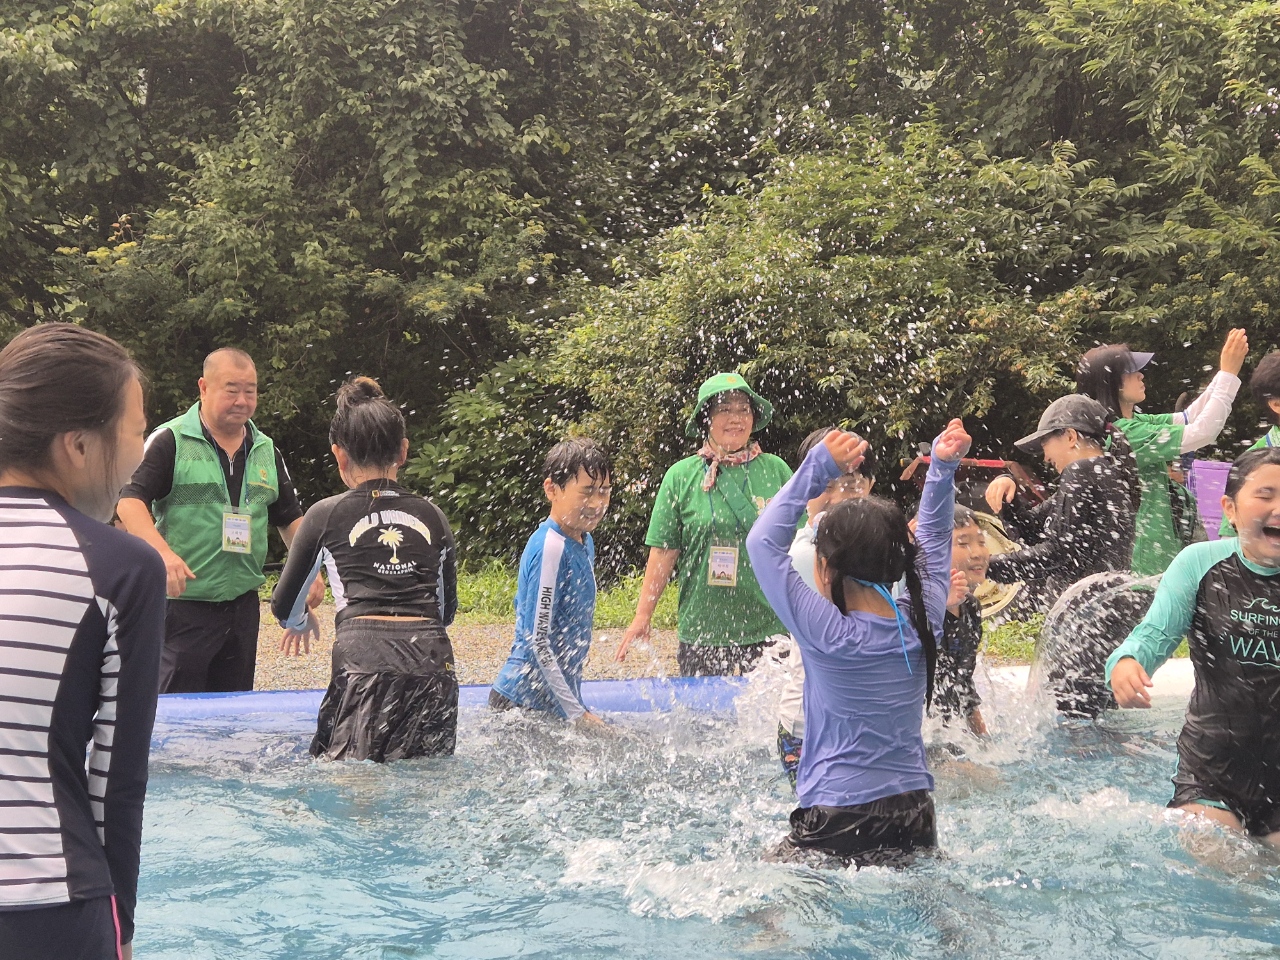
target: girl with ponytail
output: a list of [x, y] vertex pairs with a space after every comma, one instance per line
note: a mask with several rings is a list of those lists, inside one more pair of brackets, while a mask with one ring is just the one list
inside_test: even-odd
[[[842, 502], [824, 515], [816, 533], [815, 592], [791, 566], [788, 550], [805, 504], [839, 474], [857, 469], [868, 446], [855, 435], [835, 430], [810, 452], [795, 475], [763, 510], [746, 541], [764, 595], [801, 648], [807, 668], [804, 685], [806, 735], [797, 778], [798, 809], [791, 814], [792, 830], [775, 854], [781, 859], [799, 859], [808, 849], [857, 865], [904, 863], [913, 852], [936, 846], [935, 818], [921, 726], [933, 689], [937, 650], [949, 590], [955, 472], [971, 441], [961, 422], [953, 419], [936, 441], [916, 525], [917, 545], [911, 542], [906, 517], [897, 506], [876, 496]], [[895, 602], [889, 590], [905, 576], [908, 592]]]
[[446, 631], [457, 609], [456, 543], [445, 516], [431, 501], [400, 486], [396, 477], [408, 454], [404, 417], [373, 379], [359, 376], [340, 387], [329, 436], [339, 475], [349, 490], [311, 506], [296, 534], [272, 600], [272, 611], [286, 631], [280, 648], [287, 654], [297, 651], [299, 642], [317, 630], [314, 617], [306, 608], [307, 594], [322, 565], [326, 568], [335, 599], [337, 636], [332, 653], [332, 678], [321, 705], [311, 754], [328, 759], [390, 760], [453, 754], [456, 735], [458, 691], [452, 647]]

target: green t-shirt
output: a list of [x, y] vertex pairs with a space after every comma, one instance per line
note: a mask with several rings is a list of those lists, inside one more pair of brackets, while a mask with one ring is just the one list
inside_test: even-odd
[[[658, 491], [645, 541], [648, 547], [681, 550], [676, 573], [679, 585], [678, 636], [683, 643], [702, 646], [752, 645], [786, 631], [767, 602], [752, 571], [745, 546], [746, 537], [760, 510], [781, 488], [793, 472], [781, 458], [762, 453], [745, 465], [720, 467], [715, 486], [709, 491], [701, 490], [707, 464], [697, 454], [677, 462], [667, 472]], [[737, 586], [710, 585], [709, 580], [712, 547], [737, 548]], [[717, 572], [724, 572], [725, 554], [717, 551]]]
[[1139, 576], [1162, 574], [1183, 546], [1174, 526], [1170, 504], [1168, 465], [1180, 457], [1185, 425], [1174, 423], [1172, 414], [1136, 414], [1130, 418], [1117, 420], [1116, 425], [1124, 434], [1135, 454], [1141, 489], [1141, 500], [1136, 517], [1132, 571]]

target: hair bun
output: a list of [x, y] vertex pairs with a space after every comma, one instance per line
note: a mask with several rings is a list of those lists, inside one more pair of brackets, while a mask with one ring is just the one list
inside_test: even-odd
[[337, 405], [339, 409], [376, 400], [385, 396], [378, 382], [370, 377], [360, 376], [352, 379], [343, 384], [337, 391]]

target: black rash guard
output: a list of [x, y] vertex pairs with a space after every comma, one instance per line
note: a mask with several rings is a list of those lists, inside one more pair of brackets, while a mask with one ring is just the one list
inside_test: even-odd
[[420, 617], [450, 624], [457, 610], [457, 580], [455, 546], [451, 529], [442, 512], [429, 500], [408, 491], [391, 480], [371, 480], [348, 492], [321, 501], [308, 510], [294, 540], [272, 599], [272, 613], [283, 625], [300, 628], [305, 622], [307, 592], [322, 563], [326, 568], [337, 608], [336, 623], [358, 616]]
[[945, 616], [942, 642], [938, 645], [935, 688], [934, 708], [943, 719], [948, 720], [957, 716], [967, 718], [982, 704], [974, 683], [977, 656], [982, 637], [981, 604], [970, 594], [960, 603], [958, 616], [948, 610]]
[[1259, 567], [1243, 558], [1236, 538], [1193, 544], [1179, 553], [1163, 576], [1147, 616], [1107, 660], [1107, 681], [1122, 658], [1134, 657], [1150, 675], [1168, 659], [1186, 635], [1196, 679], [1178, 746], [1175, 804], [1203, 801], [1227, 806], [1253, 834], [1280, 831], [1280, 570]]
[[54, 493], [30, 488], [0, 487], [0, 757], [0, 910], [21, 910], [115, 896], [121, 942], [132, 942], [149, 748], [156, 707], [165, 607], [165, 568], [157, 552], [141, 540], [81, 514]]
[[1109, 571], [1127, 571], [1131, 564], [1135, 527], [1129, 486], [1116, 462], [1106, 455], [1073, 462], [1062, 473], [1057, 491], [1049, 499], [1030, 510], [1023, 510], [1015, 503], [1006, 504], [1000, 515], [1011, 535], [1027, 545], [1014, 552], [991, 558], [988, 577], [996, 582], [1043, 581], [1041, 593], [1047, 606], [1071, 585], [1089, 575]]

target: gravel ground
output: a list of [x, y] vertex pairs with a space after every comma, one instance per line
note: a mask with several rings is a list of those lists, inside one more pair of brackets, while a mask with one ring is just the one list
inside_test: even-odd
[[[326, 603], [318, 611], [321, 629], [321, 642], [313, 645], [309, 654], [297, 657], [285, 657], [279, 651], [280, 630], [264, 603], [254, 687], [260, 690], [317, 689], [327, 687], [330, 674], [330, 653], [334, 638], [334, 607]], [[674, 631], [654, 631], [652, 649], [633, 648], [625, 662], [616, 664], [613, 658], [622, 629], [596, 631], [589, 661], [584, 672], [585, 679], [616, 679], [676, 675], [675, 657], [677, 641]], [[514, 624], [471, 624], [463, 622], [448, 629], [453, 645], [459, 681], [464, 684], [490, 684], [510, 652]]]

